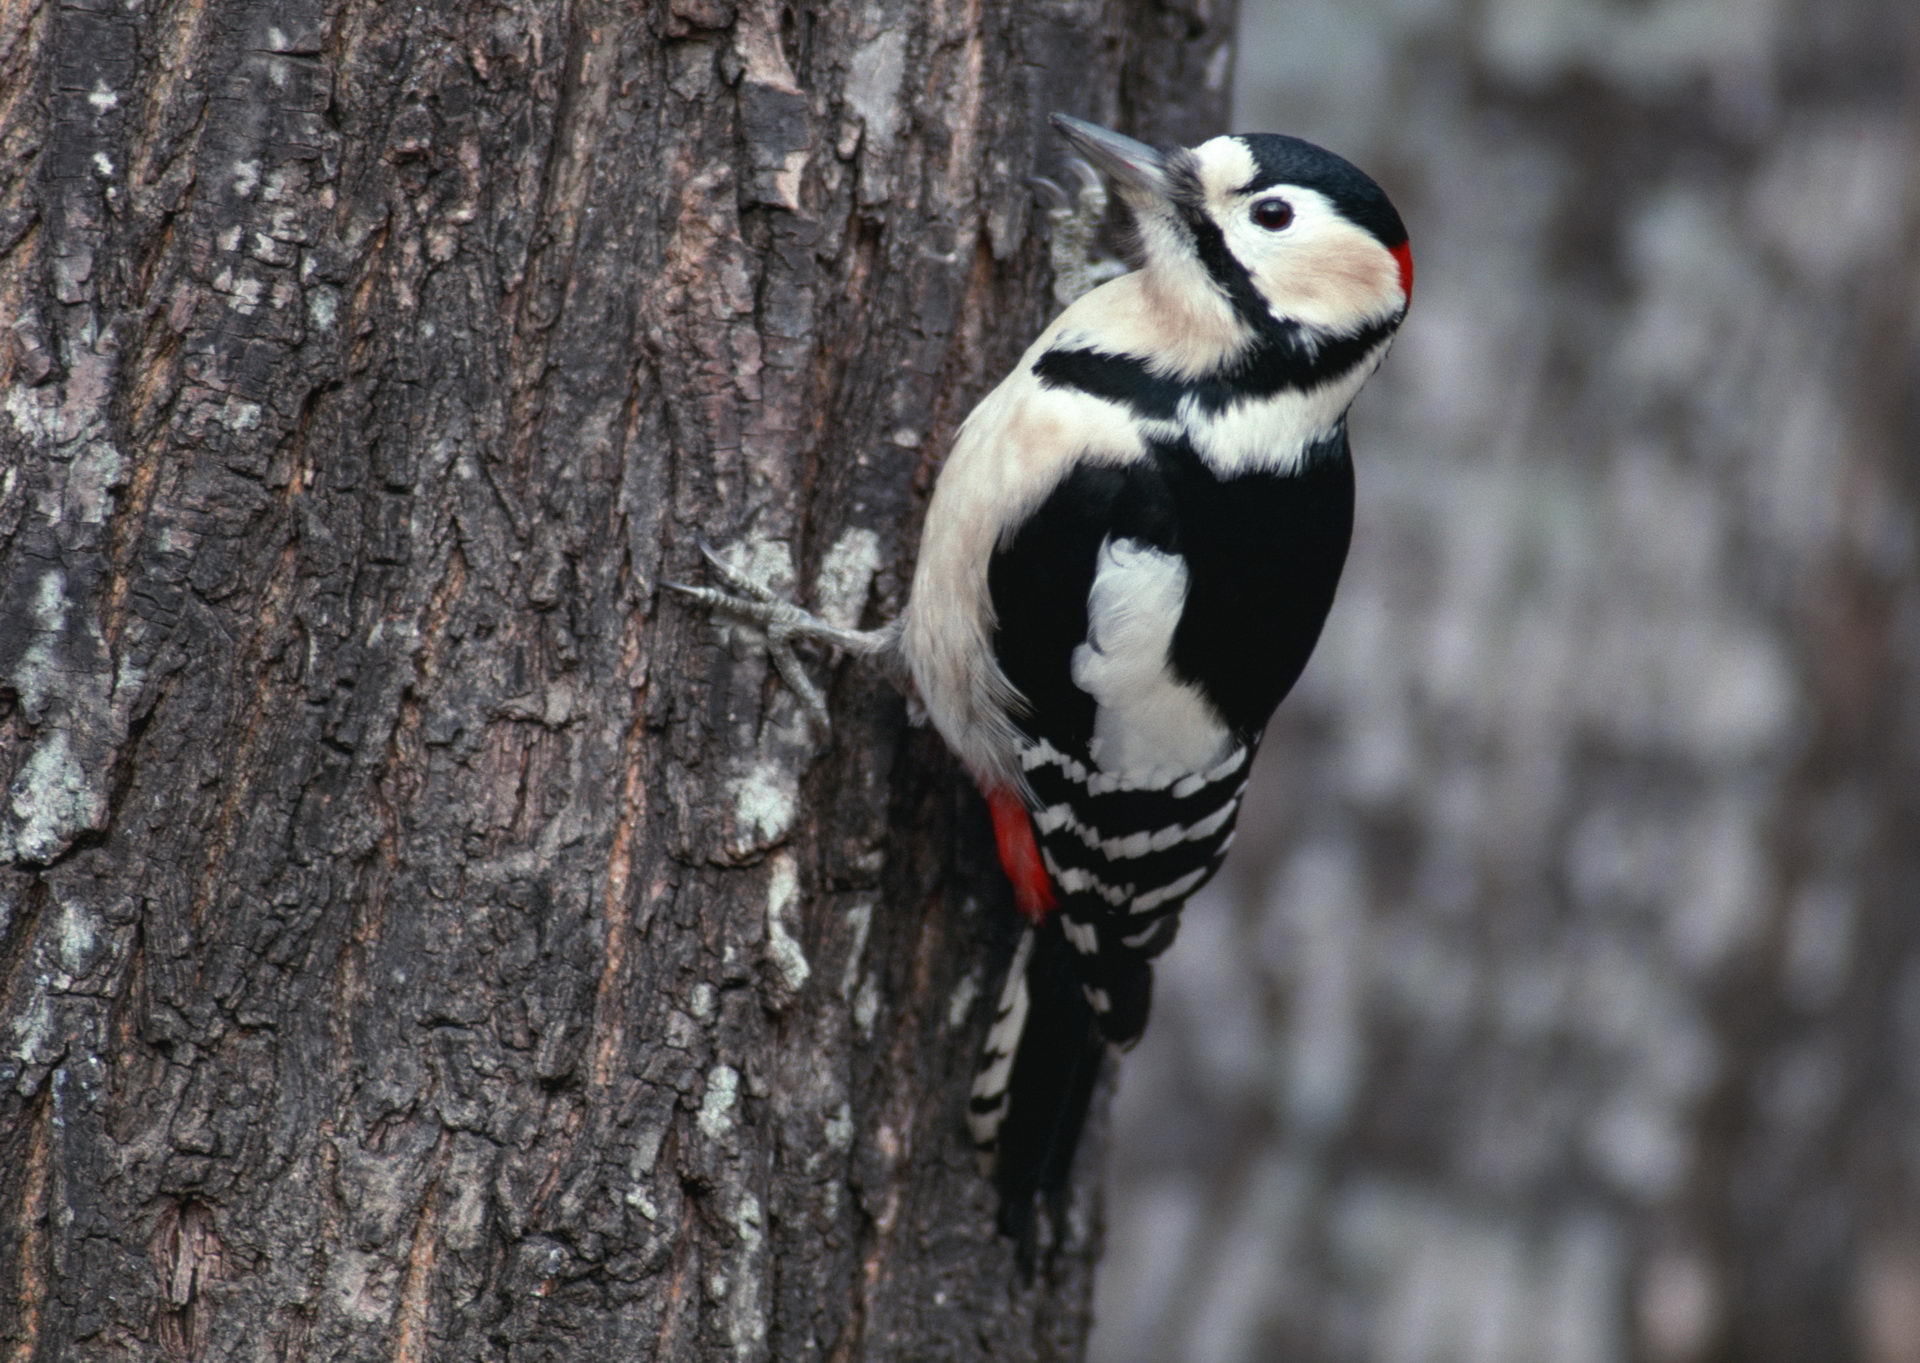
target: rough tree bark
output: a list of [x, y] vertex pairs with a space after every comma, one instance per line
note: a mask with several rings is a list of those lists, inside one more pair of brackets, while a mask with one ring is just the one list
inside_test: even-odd
[[1218, 130], [1231, 1], [823, 6], [684, 0], [652, 5], [13, 2], [0, 6], [0, 546], [0, 855], [0, 1349], [8, 1359], [949, 1358], [1071, 1357], [1084, 1336], [1098, 1219], [1091, 1178], [1053, 1271], [1022, 1288], [959, 1131], [1004, 905], [964, 783], [881, 682], [839, 675], [835, 742], [815, 744], [756, 652], [727, 649], [659, 583], [695, 575], [702, 533], [849, 620], [898, 607], [924, 489], [955, 424], [1045, 317], [1045, 277], [1026, 174], [1053, 161], [1041, 116], [1059, 106], [1161, 138]]

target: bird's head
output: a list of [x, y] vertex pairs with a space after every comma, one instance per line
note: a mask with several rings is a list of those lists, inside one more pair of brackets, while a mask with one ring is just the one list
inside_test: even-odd
[[1218, 136], [1192, 149], [1162, 150], [1075, 118], [1056, 113], [1052, 121], [1079, 153], [1111, 178], [1137, 220], [1146, 271], [1159, 273], [1176, 289], [1212, 290], [1243, 324], [1259, 332], [1277, 323], [1295, 323], [1318, 332], [1344, 335], [1397, 322], [1410, 301], [1413, 267], [1406, 229], [1392, 203], [1374, 181], [1347, 160], [1299, 138], [1270, 134]]

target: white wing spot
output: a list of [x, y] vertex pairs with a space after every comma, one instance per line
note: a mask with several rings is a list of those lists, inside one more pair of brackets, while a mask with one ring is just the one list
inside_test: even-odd
[[1185, 605], [1189, 576], [1185, 560], [1132, 539], [1109, 539], [1102, 544], [1088, 598], [1089, 637], [1072, 655], [1071, 673], [1074, 684], [1096, 699], [1095, 729], [1088, 751], [1101, 771], [1138, 781], [1205, 770], [1232, 749], [1231, 736], [1215, 709], [1195, 686], [1175, 678], [1170, 667], [1171, 643]]

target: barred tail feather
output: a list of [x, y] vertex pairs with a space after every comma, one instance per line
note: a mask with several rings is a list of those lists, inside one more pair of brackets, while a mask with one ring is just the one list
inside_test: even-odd
[[1033, 819], [1044, 863], [1058, 891], [1058, 914], [1088, 1001], [1108, 1042], [1124, 1050], [1138, 1041], [1148, 1021], [1153, 981], [1151, 962], [1173, 942], [1182, 906], [1218, 869], [1230, 844], [1251, 761], [1252, 747], [1238, 744], [1211, 768], [1185, 775], [1163, 774], [1151, 780], [1117, 781], [1041, 743], [1024, 757], [1039, 804]]
[[1094, 1015], [1085, 997], [1057, 916], [1023, 931], [984, 1046], [969, 1108], [969, 1123], [975, 1146], [988, 1164], [1001, 1200], [1000, 1229], [1019, 1244], [1023, 1259], [1031, 1262], [1035, 1197], [1064, 1192], [1106, 1046]]
[[1181, 906], [1219, 867], [1230, 841], [1252, 754], [1251, 745], [1237, 744], [1199, 772], [1153, 772], [1139, 778], [1106, 774], [1042, 741], [1021, 754], [1034, 803], [1030, 810], [1011, 789], [988, 791], [1001, 858], [1029, 923], [1016, 948], [975, 1079], [968, 1111], [972, 1136], [1002, 1196], [1001, 1225], [1031, 1262], [1036, 1196], [1063, 1193], [1104, 1052], [1133, 1046], [1146, 1026], [1152, 998], [1153, 960], [1174, 940]]

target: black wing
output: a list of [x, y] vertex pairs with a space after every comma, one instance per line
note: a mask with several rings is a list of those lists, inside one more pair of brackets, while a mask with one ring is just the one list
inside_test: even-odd
[[[1189, 447], [1167, 444], [1134, 464], [1077, 466], [992, 558], [989, 571], [997, 660], [1028, 706], [1017, 718], [1035, 835], [1058, 897], [1058, 912], [1023, 935], [988, 1038], [969, 1109], [975, 1142], [994, 1161], [1005, 1227], [1031, 1265], [1034, 1196], [1062, 1194], [1105, 1044], [1129, 1045], [1144, 1030], [1151, 999], [1151, 962], [1174, 939], [1180, 906], [1217, 869], [1227, 850], [1255, 748], [1268, 718], [1302, 671], [1325, 619], [1346, 553], [1352, 519], [1352, 473], [1343, 432], [1292, 473], [1215, 478]], [[1185, 572], [1185, 591], [1156, 660], [1205, 696], [1221, 737], [1217, 753], [1195, 769], [1125, 775], [1102, 771], [1093, 756], [1101, 702], [1074, 681], [1074, 653], [1089, 642], [1090, 601], [1106, 544], [1131, 540]]]
[[[1029, 707], [1017, 717], [1038, 840], [1060, 898], [1068, 939], [1078, 948], [1088, 996], [1110, 1041], [1129, 1044], [1145, 1025], [1151, 991], [1150, 961], [1172, 941], [1180, 906], [1216, 869], [1226, 850], [1254, 749], [1274, 708], [1301, 674], [1326, 618], [1350, 540], [1354, 483], [1343, 430], [1310, 451], [1296, 472], [1217, 477], [1185, 443], [1156, 444], [1146, 458], [1122, 465], [1079, 464], [995, 554], [989, 570], [997, 659]], [[1197, 688], [1219, 720], [1220, 746], [1205, 763], [1134, 780], [1102, 771], [1092, 751], [1100, 703], [1074, 680], [1074, 654], [1089, 639], [1089, 602], [1103, 546], [1129, 540], [1181, 563], [1187, 586], [1164, 660], [1174, 677]]]
[[1122, 465], [1079, 464], [996, 552], [988, 566], [997, 659], [1008, 678], [1029, 703], [1022, 730], [1071, 754], [1084, 750], [1093, 732], [1094, 700], [1072, 683], [1071, 656], [1088, 632], [1088, 600], [1100, 547], [1109, 539], [1132, 539], [1185, 560], [1191, 580], [1172, 655], [1173, 671], [1205, 692], [1236, 737], [1253, 744], [1304, 668], [1328, 614], [1350, 541], [1354, 498], [1353, 472], [1343, 428], [1308, 451], [1296, 473], [1255, 472], [1228, 478], [1217, 477], [1184, 442], [1157, 443], [1145, 459]]

